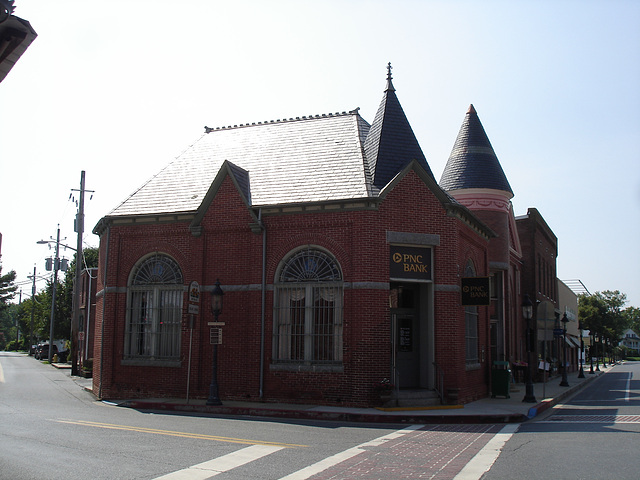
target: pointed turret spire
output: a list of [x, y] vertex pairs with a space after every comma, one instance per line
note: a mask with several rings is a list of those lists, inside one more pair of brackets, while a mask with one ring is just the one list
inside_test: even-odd
[[502, 191], [508, 193], [509, 198], [513, 197], [513, 192], [492, 146], [480, 121], [474, 106], [471, 104], [466, 114], [453, 148], [442, 175], [439, 185], [446, 191], [454, 191], [464, 189], [490, 189]]
[[422, 151], [400, 104], [397, 98], [392, 82], [391, 71], [392, 67], [390, 62], [387, 66], [387, 83], [383, 98], [367, 136], [364, 147], [366, 157], [369, 163], [374, 185], [381, 189], [385, 186], [407, 165], [413, 160], [417, 160], [433, 179], [431, 170]]

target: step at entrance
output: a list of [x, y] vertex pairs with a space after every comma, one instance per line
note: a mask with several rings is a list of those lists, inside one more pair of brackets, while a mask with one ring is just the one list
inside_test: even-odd
[[388, 406], [407, 407], [429, 407], [441, 405], [440, 399], [438, 395], [434, 390], [420, 389], [401, 389], [398, 393], [398, 398], [391, 401], [390, 403], [395, 404]]

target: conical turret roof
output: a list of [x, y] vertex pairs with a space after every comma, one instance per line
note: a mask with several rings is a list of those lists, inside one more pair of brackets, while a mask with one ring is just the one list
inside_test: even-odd
[[396, 95], [392, 82], [391, 71], [391, 63], [388, 64], [387, 86], [383, 98], [367, 136], [364, 146], [365, 153], [375, 186], [381, 189], [385, 186], [407, 165], [413, 160], [417, 160], [433, 178], [433, 175]]
[[463, 189], [492, 189], [507, 192], [513, 197], [512, 190], [474, 107], [470, 105], [441, 178], [440, 185], [445, 191], [453, 191]]

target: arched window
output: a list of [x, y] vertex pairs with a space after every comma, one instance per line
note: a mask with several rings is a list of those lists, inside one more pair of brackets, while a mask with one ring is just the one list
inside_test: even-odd
[[283, 262], [278, 274], [275, 287], [274, 332], [273, 358], [276, 363], [313, 364], [334, 364], [342, 362], [343, 300], [343, 280], [341, 270], [337, 262], [333, 257], [321, 250], [309, 247], [296, 251]]
[[[479, 363], [478, 348], [479, 339], [478, 334], [478, 310], [477, 306], [465, 306], [465, 329], [466, 351], [466, 365], [474, 365]], [[475, 277], [476, 275], [475, 269], [472, 261], [469, 260], [465, 268], [464, 277]]]
[[128, 289], [128, 311], [125, 335], [125, 347], [124, 354], [126, 359], [175, 360], [179, 359], [180, 353], [182, 306], [184, 289], [182, 273], [177, 263], [169, 256], [162, 254], [155, 254], [145, 258], [134, 268]]

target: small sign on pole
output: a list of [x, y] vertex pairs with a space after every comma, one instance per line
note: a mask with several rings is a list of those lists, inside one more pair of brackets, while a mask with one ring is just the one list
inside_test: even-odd
[[195, 315], [199, 314], [199, 305], [195, 304], [189, 304], [188, 307], [188, 313], [191, 314], [195, 314]]
[[213, 345], [221, 345], [222, 343], [222, 328], [215, 328], [215, 327], [210, 329], [210, 344]]
[[198, 303], [200, 302], [200, 287], [198, 283], [199, 282], [193, 281], [190, 283], [189, 290], [189, 302]]

